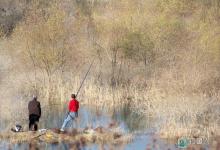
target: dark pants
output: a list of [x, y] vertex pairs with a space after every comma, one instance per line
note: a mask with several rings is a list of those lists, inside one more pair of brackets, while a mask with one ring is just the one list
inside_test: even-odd
[[29, 115], [29, 130], [30, 130], [34, 131], [32, 130], [37, 131], [38, 129], [37, 121], [38, 123], [39, 121], [40, 116], [34, 114], [30, 114], [32, 115]]

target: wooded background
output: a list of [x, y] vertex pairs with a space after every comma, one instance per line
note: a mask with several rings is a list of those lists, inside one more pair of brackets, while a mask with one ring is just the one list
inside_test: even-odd
[[[76, 92], [92, 60], [96, 60], [78, 98], [83, 102], [90, 103], [100, 106], [117, 106], [134, 102], [138, 112], [147, 114], [151, 113], [155, 114], [159, 113], [170, 117], [183, 116], [188, 112], [195, 117], [196, 114], [213, 111], [211, 114], [219, 114], [220, 67], [220, 0], [215, 0], [16, 0], [0, 0], [0, 74], [1, 110], [6, 109], [13, 102], [18, 106], [26, 108], [26, 104], [33, 94], [37, 94], [42, 104], [62, 102], [69, 99], [70, 94]], [[214, 120], [219, 117], [215, 115]]]

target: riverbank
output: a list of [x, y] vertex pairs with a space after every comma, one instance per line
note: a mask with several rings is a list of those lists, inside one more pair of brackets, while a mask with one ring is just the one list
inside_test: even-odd
[[[108, 132], [111, 131], [110, 136], [114, 133], [119, 133], [123, 135], [131, 137], [131, 140], [127, 143], [122, 144], [123, 142], [119, 144], [111, 144], [110, 141], [106, 143], [90, 143], [90, 142], [85, 145], [80, 145], [85, 148], [89, 148], [93, 150], [99, 149], [99, 147], [111, 148], [118, 149], [125, 149], [129, 150], [136, 149], [146, 149], [146, 147], [152, 147], [153, 145], [161, 147], [165, 147], [173, 149], [174, 146], [172, 144], [168, 144], [154, 133], [152, 122], [148, 122], [144, 117], [133, 113], [132, 111], [128, 111], [128, 109], [118, 110], [114, 112], [110, 112], [104, 109], [97, 109], [93, 107], [81, 106], [79, 113], [79, 118], [73, 123], [68, 124], [67, 131], [72, 131], [73, 128], [75, 128], [79, 131], [83, 131], [85, 128], [89, 132], [97, 132], [92, 130], [96, 128], [99, 133], [102, 129], [99, 128], [103, 126], [103, 132], [106, 128]], [[40, 128], [47, 128], [51, 129], [60, 127], [65, 116], [66, 112], [66, 107], [55, 107], [54, 105], [53, 109], [45, 110], [44, 114], [40, 120], [39, 125]], [[45, 149], [45, 147], [53, 147], [56, 149], [65, 149], [64, 146], [69, 147], [74, 146], [75, 141], [69, 142], [62, 141], [62, 138], [57, 138], [61, 140], [56, 144], [46, 144], [45, 142], [35, 143], [37, 147]], [[5, 140], [1, 140], [0, 145], [0, 150], [2, 146], [6, 149], [10, 146], [12, 149], [16, 147], [21, 149], [25, 149], [29, 147], [31, 143], [26, 142], [19, 138], [22, 142], [19, 144], [7, 143], [10, 141]], [[29, 121], [25, 121], [22, 124], [26, 132], [28, 130], [27, 126]], [[1, 132], [2, 134], [4, 127], [0, 123]], [[9, 119], [6, 123], [13, 123]], [[21, 123], [18, 118], [17, 123]], [[158, 139], [155, 144], [154, 139]], [[13, 135], [17, 135], [17, 133], [13, 133]], [[4, 132], [9, 133], [9, 132], [4, 131]], [[7, 136], [11, 137], [12, 135]], [[49, 134], [49, 138], [51, 137]]]

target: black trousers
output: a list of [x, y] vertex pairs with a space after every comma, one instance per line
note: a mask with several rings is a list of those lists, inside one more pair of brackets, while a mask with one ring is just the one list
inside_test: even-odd
[[29, 115], [29, 130], [30, 130], [34, 131], [32, 130], [37, 131], [38, 129], [37, 121], [38, 123], [39, 121], [40, 116], [34, 114], [30, 114], [32, 115]]

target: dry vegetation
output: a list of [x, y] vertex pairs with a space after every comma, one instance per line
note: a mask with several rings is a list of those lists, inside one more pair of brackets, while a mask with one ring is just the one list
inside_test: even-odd
[[95, 58], [95, 63], [89, 76], [79, 95], [80, 100], [94, 105], [119, 107], [125, 104], [129, 104], [140, 113], [153, 116], [159, 120], [158, 130], [164, 137], [185, 135], [202, 136], [208, 136], [219, 135], [220, 111], [219, 91], [220, 77], [219, 67], [220, 63], [220, 4], [219, 0], [142, 0], [34, 0], [20, 1], [19, 5], [12, 0], [8, 1], [0, 2], [1, 14], [5, 18], [0, 21], [1, 29], [0, 62], [1, 106], [2, 116], [7, 116], [5, 110], [11, 103], [12, 98], [16, 103], [16, 107], [26, 107], [26, 102], [33, 93], [38, 94], [43, 104], [63, 102], [72, 92], [76, 91], [91, 61]]
[[111, 144], [124, 144], [129, 143], [132, 139], [132, 135], [128, 134], [123, 134], [118, 132], [114, 132], [113, 130], [102, 127], [99, 127], [95, 129], [88, 129], [90, 128], [82, 129], [73, 129], [64, 133], [60, 133], [59, 129], [56, 129], [48, 130], [41, 132], [37, 132], [39, 131], [33, 132], [29, 131], [16, 133], [14, 132], [8, 131], [0, 134], [0, 139], [3, 140], [7, 140], [12, 144], [22, 143], [27, 142], [25, 143], [38, 142], [42, 142], [53, 144], [57, 144], [65, 141], [65, 142], [74, 144], [74, 142], [77, 146], [77, 143], [81, 145], [81, 144], [85, 146], [87, 144], [95, 143], [104, 144], [106, 143]]

